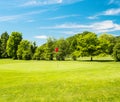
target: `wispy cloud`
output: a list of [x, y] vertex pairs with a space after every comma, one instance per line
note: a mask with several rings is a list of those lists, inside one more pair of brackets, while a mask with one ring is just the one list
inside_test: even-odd
[[38, 14], [45, 12], [47, 10], [41, 10], [37, 11], [33, 11], [25, 13], [13, 15], [4, 16], [0, 16], [0, 22], [9, 21], [15, 20], [23, 18], [27, 16]]
[[31, 23], [36, 21], [31, 19], [29, 20], [25, 21]]
[[102, 12], [104, 13], [100, 15], [119, 15], [120, 13], [120, 8], [116, 8], [118, 9], [110, 9], [106, 11]]
[[115, 16], [120, 14], [120, 8], [111, 8], [113, 9], [109, 9], [107, 10], [92, 16], [89, 16], [88, 19], [96, 19], [100, 16]]
[[70, 29], [74, 30], [77, 29], [88, 30], [92, 31], [91, 30], [98, 33], [107, 32], [116, 31], [120, 30], [120, 24], [117, 24], [110, 20], [105, 20], [107, 21], [98, 22], [91, 24], [87, 25], [77, 24], [69, 23], [71, 24], [64, 24], [48, 27], [40, 27], [40, 29]]
[[100, 15], [95, 15], [91, 16], [87, 17], [87, 18], [92, 20], [93, 19], [98, 19], [98, 16]]
[[41, 0], [29, 0], [29, 1], [24, 3], [21, 5], [19, 6], [25, 6], [23, 7], [28, 6], [41, 6], [46, 5], [59, 4], [67, 4], [76, 2], [80, 1], [84, 1], [82, 0], [43, 0], [45, 1]]
[[110, 20], [105, 20], [107, 21], [99, 22], [95, 23], [91, 25], [91, 28], [95, 31], [100, 33], [103, 32], [107, 32], [116, 31], [120, 30], [120, 24], [117, 24]]
[[64, 34], [71, 35], [75, 34], [80, 33], [80, 30], [74, 30], [76, 31], [72, 30], [70, 31], [63, 31], [60, 33]]
[[113, 4], [114, 2], [114, 0], [109, 0], [108, 4]]
[[43, 0], [45, 1], [39, 0], [28, 0], [30, 1], [26, 2], [20, 6], [38, 6], [47, 5], [54, 4], [58, 4], [62, 3], [62, 0]]
[[47, 39], [49, 37], [45, 35], [38, 35], [40, 36], [36, 36], [33, 38], [42, 39]]
[[109, 0], [108, 5], [109, 5], [113, 4], [120, 5], [120, 0]]
[[12, 15], [10, 16], [0, 16], [0, 22], [9, 21], [17, 19], [21, 17], [20, 15]]
[[68, 24], [64, 24], [52, 26], [44, 27], [39, 27], [39, 29], [71, 29], [84, 28], [89, 26], [85, 25], [82, 25], [70, 23]]
[[62, 19], [73, 17], [79, 17], [79, 15], [76, 15], [72, 14], [74, 15], [69, 15], [59, 16], [51, 18], [48, 18], [48, 20], [51, 20]]

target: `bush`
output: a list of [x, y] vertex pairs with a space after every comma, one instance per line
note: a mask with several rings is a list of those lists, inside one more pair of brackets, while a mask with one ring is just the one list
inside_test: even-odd
[[56, 60], [60, 60], [60, 56], [59, 52], [55, 54], [56, 58]]
[[78, 58], [74, 55], [73, 54], [72, 58], [74, 61]]
[[56, 56], [56, 60], [60, 60], [64, 61], [65, 60], [65, 56], [60, 52], [58, 52], [54, 55]]
[[31, 60], [31, 53], [28, 51], [24, 51], [22, 55], [22, 59], [25, 60]]
[[120, 61], [120, 43], [118, 43], [114, 46], [113, 51], [113, 56], [115, 60], [116, 61]]
[[40, 60], [40, 56], [39, 53], [36, 53], [34, 54], [32, 59], [35, 60]]
[[71, 54], [71, 58], [74, 60], [77, 60], [77, 58], [80, 54], [79, 51], [75, 51]]

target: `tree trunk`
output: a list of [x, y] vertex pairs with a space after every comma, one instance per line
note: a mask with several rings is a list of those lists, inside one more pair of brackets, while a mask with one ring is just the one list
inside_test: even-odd
[[91, 57], [91, 61], [93, 61], [92, 55]]

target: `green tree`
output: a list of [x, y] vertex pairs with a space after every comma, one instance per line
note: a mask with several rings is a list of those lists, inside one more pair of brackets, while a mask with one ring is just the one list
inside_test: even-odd
[[24, 51], [22, 55], [22, 59], [25, 60], [31, 60], [32, 56], [31, 57], [31, 52], [29, 51]]
[[5, 33], [2, 33], [1, 38], [1, 44], [2, 42], [1, 46], [2, 56], [1, 54], [2, 58], [7, 58], [8, 56], [6, 50], [7, 42], [9, 38], [9, 36], [7, 32], [3, 32]]
[[116, 43], [120, 43], [120, 36], [115, 37], [116, 39]]
[[120, 43], [118, 43], [114, 46], [113, 51], [113, 56], [115, 60], [116, 61], [120, 61]]
[[54, 55], [53, 57], [54, 52], [54, 48], [55, 40], [54, 38], [50, 38], [50, 36], [47, 40], [46, 45], [46, 51], [45, 49], [46, 54], [46, 58], [50, 60], [53, 60]]
[[71, 55], [71, 56], [73, 60], [77, 60], [77, 57], [79, 57], [79, 51], [75, 50]]
[[43, 46], [44, 45], [37, 47], [37, 48], [34, 54], [33, 59], [36, 60], [44, 60], [45, 58], [45, 45]]
[[114, 36], [109, 34], [102, 34], [99, 36], [99, 40], [101, 49], [100, 48], [101, 53], [108, 55], [111, 55], [113, 52], [113, 48], [116, 42], [116, 40]]
[[2, 46], [1, 48], [2, 44], [1, 39], [0, 37], [0, 59], [2, 55], [2, 48], [1, 50]]
[[77, 38], [78, 34], [76, 35], [75, 35], [66, 39], [67, 42], [69, 47], [68, 48], [67, 54], [69, 54], [67, 55], [74, 53], [72, 52], [76, 51], [77, 47]]
[[7, 46], [6, 50], [8, 55], [14, 59], [18, 58], [17, 57], [17, 54], [18, 46], [20, 43], [22, 39], [22, 33], [16, 32], [12, 32], [7, 42]]
[[69, 49], [68, 42], [64, 39], [62, 38], [58, 40], [57, 41], [55, 45], [55, 49], [56, 47], [60, 50], [56, 53], [55, 53], [57, 61], [58, 60], [65, 60], [65, 58], [68, 52], [68, 47]]
[[32, 53], [34, 54], [37, 47], [36, 42], [33, 42], [31, 48]]
[[97, 47], [99, 42], [98, 41], [97, 35], [95, 33], [89, 32], [84, 32], [80, 35], [79, 36], [77, 40], [78, 42], [78, 46], [77, 49], [81, 52], [78, 54], [81, 54], [79, 55], [83, 57], [84, 56], [91, 56], [91, 62], [93, 60], [93, 56], [97, 55], [98, 51], [97, 53]]
[[18, 45], [17, 56], [18, 59], [30, 60], [31, 59], [33, 54], [32, 53], [32, 49], [31, 48], [32, 44], [27, 40], [22, 40], [20, 43], [20, 45]]

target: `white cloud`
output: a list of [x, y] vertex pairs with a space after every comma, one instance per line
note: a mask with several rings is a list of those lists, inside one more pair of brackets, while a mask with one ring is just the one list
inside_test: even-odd
[[100, 22], [92, 24], [91, 27], [92, 29], [100, 33], [101, 32], [108, 32], [120, 30], [120, 25], [115, 23], [112, 22], [114, 21], [108, 20], [106, 21]]
[[114, 25], [113, 21], [109, 20], [105, 21], [92, 24], [91, 27], [96, 29], [99, 30], [107, 29], [114, 28], [115, 24]]
[[109, 0], [108, 5], [115, 4], [116, 5], [120, 5], [120, 0]]
[[100, 16], [104, 14], [97, 14], [92, 16], [86, 17], [89, 19], [98, 19], [99, 15]]
[[88, 30], [93, 31], [98, 33], [107, 32], [116, 31], [120, 30], [120, 24], [117, 24], [110, 20], [105, 20], [107, 21], [98, 22], [91, 24], [88, 25], [76, 24], [71, 23], [67, 24], [63, 24], [54, 26], [46, 27], [40, 27], [40, 29], [69, 29], [72, 30], [70, 29], [74, 30], [76, 29], [77, 30], [79, 29], [84, 30]]
[[20, 19], [25, 18], [27, 16], [38, 14], [45, 12], [47, 10], [40, 10], [42, 11], [38, 10], [40, 11], [34, 11], [20, 14], [12, 15], [4, 16], [0, 16], [0, 22], [9, 21]]
[[38, 5], [37, 1], [33, 0], [31, 1], [29, 1], [23, 4], [22, 6], [29, 6], [34, 5]]
[[65, 31], [61, 33], [68, 34], [75, 34], [75, 32], [71, 31]]
[[70, 31], [65, 31], [59, 32], [63, 34], [72, 35], [77, 34], [81, 32], [80, 30], [72, 30]]
[[23, 7], [30, 6], [41, 6], [46, 5], [59, 4], [68, 4], [80, 1], [84, 1], [82, 0], [29, 0], [29, 1], [24, 3], [21, 5], [19, 6], [25, 6]]
[[90, 16], [86, 18], [90, 19], [97, 19], [98, 18], [96, 14], [95, 16]]
[[116, 15], [120, 14], [120, 8], [116, 8], [118, 9], [110, 9], [106, 11], [102, 12], [104, 13], [100, 15]]
[[113, 9], [109, 9], [107, 10], [92, 16], [89, 16], [88, 19], [96, 19], [100, 16], [115, 16], [120, 14], [120, 8], [111, 8]]
[[43, 0], [45, 1], [39, 0], [28, 0], [30, 1], [26, 2], [20, 6], [40, 6], [44, 5], [57, 4], [61, 4], [62, 2], [62, 0]]
[[82, 25], [70, 23], [68, 24], [64, 24], [58, 25], [47, 27], [39, 27], [39, 29], [71, 29], [84, 28], [89, 27], [86, 25]]
[[110, 0], [108, 4], [113, 4], [114, 2], [114, 0]]
[[36, 21], [34, 20], [30, 19], [32, 20], [27, 20], [27, 22], [31, 23]]
[[13, 15], [9, 16], [0, 16], [0, 22], [7, 21], [16, 20], [14, 19], [20, 18], [20, 15]]
[[80, 15], [66, 15], [62, 16], [59, 16], [51, 18], [47, 18], [50, 20], [62, 19], [67, 18], [74, 17], [78, 17]]
[[33, 38], [41, 39], [45, 39], [49, 38], [45, 35], [39, 35], [41, 36], [36, 36]]

